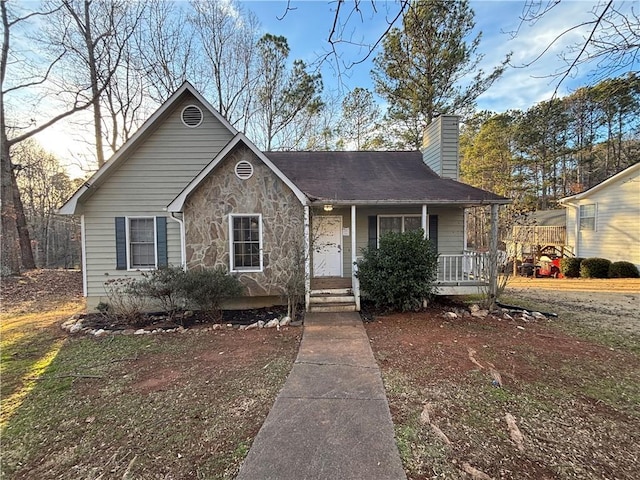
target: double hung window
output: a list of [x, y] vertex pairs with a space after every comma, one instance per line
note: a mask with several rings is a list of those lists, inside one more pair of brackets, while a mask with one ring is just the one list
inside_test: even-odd
[[263, 264], [262, 247], [262, 222], [261, 215], [231, 215], [230, 220], [230, 229], [231, 271], [262, 271]]
[[147, 217], [145, 218], [129, 218], [128, 223], [129, 269], [141, 269], [156, 268], [155, 222], [153, 217]]
[[400, 233], [422, 229], [422, 219], [420, 215], [414, 215], [384, 216], [378, 216], [378, 238], [386, 233], [393, 232]]
[[596, 220], [596, 204], [586, 204], [584, 205], [580, 205], [579, 209], [580, 213], [579, 226], [580, 230], [595, 230]]

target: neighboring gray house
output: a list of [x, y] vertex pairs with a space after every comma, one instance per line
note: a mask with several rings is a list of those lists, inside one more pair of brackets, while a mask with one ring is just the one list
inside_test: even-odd
[[456, 181], [458, 174], [458, 117], [442, 116], [425, 133], [426, 151], [400, 152], [262, 152], [244, 135], [233, 128], [189, 83], [185, 83], [95, 175], [58, 211], [62, 213], [81, 216], [84, 288], [88, 309], [105, 299], [104, 282], [109, 279], [139, 275], [141, 271], [172, 265], [188, 267], [223, 265], [236, 274], [246, 287], [246, 296], [234, 302], [235, 306], [269, 305], [279, 301], [293, 269], [304, 269], [307, 309], [359, 309], [360, 293], [353, 266], [363, 246], [376, 245], [381, 233], [422, 228], [438, 249], [440, 266], [438, 276], [440, 294], [461, 294], [475, 292], [488, 283], [479, 268], [483, 261], [482, 255], [466, 251], [464, 209], [471, 206], [492, 205], [493, 219], [497, 223], [497, 206], [510, 200]]
[[635, 264], [640, 270], [640, 162], [624, 170], [584, 192], [560, 199], [560, 203], [566, 210], [567, 244], [572, 246], [575, 257], [599, 257], [614, 261], [628, 261]]

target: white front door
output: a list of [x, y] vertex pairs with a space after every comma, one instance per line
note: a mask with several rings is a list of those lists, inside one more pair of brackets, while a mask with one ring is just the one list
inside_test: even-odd
[[314, 277], [342, 277], [342, 216], [315, 216], [313, 219], [312, 237], [313, 247], [313, 271]]

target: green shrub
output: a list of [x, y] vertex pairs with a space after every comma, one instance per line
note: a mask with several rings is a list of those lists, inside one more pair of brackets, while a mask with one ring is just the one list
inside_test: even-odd
[[594, 257], [585, 259], [581, 262], [580, 271], [580, 276], [584, 278], [608, 278], [609, 274], [609, 270], [611, 263], [609, 260], [601, 258]]
[[219, 266], [212, 269], [199, 268], [185, 272], [179, 290], [180, 295], [190, 303], [194, 304], [209, 315], [215, 320], [219, 320], [221, 316], [221, 307], [222, 303], [225, 299], [241, 295], [243, 293], [244, 287], [236, 277], [227, 273], [224, 267]]
[[436, 287], [434, 281], [437, 274], [437, 255], [430, 241], [423, 238], [423, 232], [421, 230], [402, 233], [390, 233], [383, 235], [380, 239], [380, 245], [378, 249], [367, 247], [362, 251], [362, 259], [357, 262], [358, 271], [356, 275], [360, 282], [364, 297], [372, 301], [377, 308], [405, 311], [419, 308], [423, 300], [431, 298], [435, 293]]
[[134, 293], [158, 301], [164, 310], [171, 317], [177, 309], [180, 302], [180, 289], [184, 279], [185, 273], [183, 269], [179, 267], [170, 266], [142, 273], [142, 278], [136, 281], [133, 287]]
[[636, 265], [630, 262], [624, 261], [618, 261], [612, 263], [609, 269], [609, 278], [640, 278], [640, 273]]
[[561, 272], [564, 277], [571, 278], [578, 278], [580, 275], [580, 266], [583, 258], [575, 257], [573, 258], [561, 258]]

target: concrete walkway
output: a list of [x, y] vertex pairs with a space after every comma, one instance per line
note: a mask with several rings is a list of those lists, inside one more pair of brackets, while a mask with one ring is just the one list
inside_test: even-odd
[[394, 431], [379, 369], [374, 359], [367, 335], [357, 313], [307, 313], [302, 341], [297, 358], [284, 386], [278, 396], [240, 469], [237, 480], [287, 480], [356, 479], [395, 480], [406, 479], [394, 438]]

